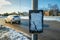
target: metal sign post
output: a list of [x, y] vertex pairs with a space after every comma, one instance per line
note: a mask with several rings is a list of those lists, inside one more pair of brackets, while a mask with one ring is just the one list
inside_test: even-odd
[[[31, 6], [33, 6], [33, 10], [38, 10], [38, 0], [32, 0], [33, 5]], [[32, 40], [38, 40], [38, 34], [32, 34]]]
[[32, 6], [33, 10], [30, 10], [29, 13], [29, 32], [32, 33], [32, 40], [38, 40], [38, 33], [44, 32], [43, 31], [43, 10], [38, 10], [38, 0], [32, 0]]
[[38, 40], [38, 35], [36, 34], [32, 34], [32, 40]]
[[32, 9], [34, 10], [38, 10], [38, 0], [32, 0]]
[[32, 33], [32, 40], [38, 40], [38, 33], [44, 32], [43, 31], [43, 10], [30, 10], [29, 13], [29, 32]]
[[38, 40], [38, 33], [44, 32], [43, 31], [43, 10], [38, 10], [38, 0], [32, 0], [32, 6], [33, 10], [29, 10], [29, 32], [32, 33], [32, 40]]

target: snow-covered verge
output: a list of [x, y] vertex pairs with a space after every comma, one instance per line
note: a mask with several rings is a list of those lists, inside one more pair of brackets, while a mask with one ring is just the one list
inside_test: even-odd
[[[60, 22], [60, 16], [45, 16], [44, 15], [43, 20], [52, 21], [56, 21]], [[29, 16], [20, 16], [21, 19], [29, 19]], [[8, 16], [0, 16], [0, 18], [6, 18]]]
[[[30, 40], [28, 37], [19, 32], [16, 32], [15, 30], [8, 28], [4, 27], [0, 27], [1, 28], [0, 31], [1, 29], [0, 34], [0, 40]], [[6, 31], [3, 31], [4, 30]]]
[[44, 20], [53, 21], [59, 21], [60, 23], [60, 16], [44, 16]]
[[29, 16], [20, 16], [21, 19], [29, 19]]
[[[60, 23], [60, 16], [45, 16], [44, 15], [43, 20], [52, 21], [59, 21]], [[24, 19], [29, 19], [29, 16], [22, 16], [19, 18]]]

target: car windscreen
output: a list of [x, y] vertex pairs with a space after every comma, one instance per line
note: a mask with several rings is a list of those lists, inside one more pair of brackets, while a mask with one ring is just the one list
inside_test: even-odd
[[20, 17], [18, 16], [13, 16], [16, 17]]

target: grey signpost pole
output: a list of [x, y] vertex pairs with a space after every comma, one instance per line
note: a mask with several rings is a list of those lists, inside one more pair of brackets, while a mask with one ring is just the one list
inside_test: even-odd
[[34, 10], [38, 10], [38, 0], [32, 0], [32, 9]]
[[[38, 0], [32, 0], [32, 6], [33, 10], [38, 10]], [[32, 40], [38, 40], [38, 34], [32, 34]]]

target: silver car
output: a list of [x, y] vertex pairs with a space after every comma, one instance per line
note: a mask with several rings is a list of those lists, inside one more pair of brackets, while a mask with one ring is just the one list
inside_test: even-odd
[[21, 16], [15, 15], [10, 15], [6, 18], [5, 19], [5, 23], [10, 22], [12, 25], [13, 22], [18, 23], [20, 24], [20, 20], [21, 22], [20, 17]]

